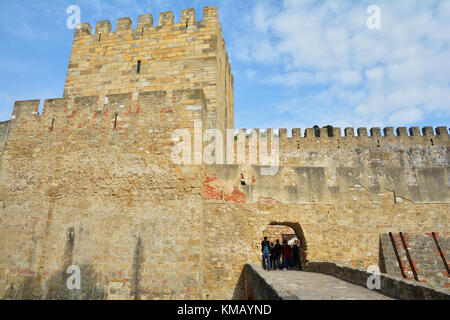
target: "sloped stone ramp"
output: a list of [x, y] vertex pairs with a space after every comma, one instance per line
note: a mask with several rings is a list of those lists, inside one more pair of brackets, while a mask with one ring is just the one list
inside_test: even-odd
[[368, 277], [372, 275], [365, 270], [336, 263], [318, 262], [308, 263], [308, 271], [267, 271], [257, 264], [248, 264], [244, 266], [245, 288], [245, 297], [250, 300], [391, 300], [395, 299], [416, 300], [450, 300], [450, 290], [434, 287], [418, 282], [411, 281], [384, 274], [380, 275], [381, 290], [371, 290], [366, 287]]
[[[392, 298], [386, 296], [368, 289], [325, 274], [291, 270], [275, 271], [267, 271], [255, 264], [251, 264], [246, 267], [253, 269], [252, 284], [246, 281], [246, 290], [249, 295], [248, 298], [258, 300], [260, 299], [265, 300], [265, 295], [273, 297], [270, 299], [295, 300], [391, 300]], [[247, 270], [246, 275], [252, 272]]]

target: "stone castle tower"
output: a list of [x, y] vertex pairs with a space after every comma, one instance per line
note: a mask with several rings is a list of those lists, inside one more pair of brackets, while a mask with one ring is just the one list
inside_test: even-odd
[[[447, 127], [418, 129], [392, 128], [366, 130], [347, 128], [343, 137], [339, 128], [306, 129], [303, 137], [300, 129], [293, 129], [291, 137], [281, 128], [278, 140], [271, 129], [266, 130], [267, 141], [263, 142], [257, 129], [249, 137], [243, 129], [232, 142], [233, 155], [226, 165], [177, 165], [171, 160], [174, 146], [173, 132], [184, 128], [195, 134], [194, 122], [201, 122], [205, 129], [234, 129], [233, 79], [216, 7], [205, 7], [202, 21], [196, 21], [194, 9], [182, 10], [181, 24], [174, 24], [173, 12], [161, 13], [157, 27], [151, 15], [140, 15], [135, 31], [129, 18], [118, 19], [115, 33], [109, 21], [98, 21], [94, 35], [89, 24], [81, 24], [75, 33], [63, 98], [45, 100], [43, 113], [39, 114], [39, 100], [16, 102], [11, 120], [0, 125], [0, 298], [27, 299], [225, 299], [243, 297], [245, 289], [241, 274], [244, 263], [258, 261], [260, 239], [270, 225], [289, 226], [302, 242], [302, 262], [305, 267], [308, 261], [336, 261], [363, 267], [379, 263], [384, 272], [413, 275], [407, 268], [406, 254], [395, 242], [399, 233], [410, 245], [408, 256], [418, 257], [412, 267], [421, 280], [445, 287], [449, 282], [442, 265], [435, 263], [431, 232], [446, 253], [450, 250], [448, 236], [450, 185], [449, 139]], [[279, 147], [279, 168], [271, 175], [261, 174], [261, 151], [274, 150]], [[81, 289], [70, 290], [66, 283], [69, 266], [79, 266], [81, 273]], [[201, 150], [194, 148], [192, 157], [203, 157]], [[241, 173], [247, 178], [247, 186], [240, 185]], [[385, 239], [387, 234], [391, 234], [392, 243]]]
[[153, 26], [153, 17], [149, 14], [140, 16], [136, 30], [132, 30], [132, 22], [130, 18], [122, 18], [117, 21], [116, 32], [111, 32], [111, 23], [107, 21], [99, 21], [93, 36], [90, 24], [81, 24], [75, 35], [65, 86], [64, 97], [94, 96], [105, 97], [112, 94], [123, 94], [156, 91], [199, 89], [203, 90], [208, 107], [207, 114], [207, 127], [222, 129], [234, 128], [233, 79], [216, 7], [205, 7], [203, 14], [203, 21], [196, 21], [195, 11], [191, 9], [182, 11], [180, 24], [174, 24], [174, 16], [172, 12], [160, 13], [158, 26]]

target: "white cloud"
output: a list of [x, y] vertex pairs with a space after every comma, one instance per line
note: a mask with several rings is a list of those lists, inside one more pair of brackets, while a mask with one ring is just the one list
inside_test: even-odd
[[396, 112], [395, 112], [389, 117], [388, 121], [392, 123], [396, 123], [398, 125], [403, 125], [420, 121], [422, 118], [423, 114], [421, 110], [417, 108], [409, 108], [407, 109], [400, 110]]
[[379, 66], [372, 68], [365, 71], [365, 75], [368, 80], [368, 81], [372, 81], [376, 83], [378, 83], [384, 80], [385, 71], [383, 67]]
[[[438, 116], [449, 121], [450, 110], [450, 1], [429, 0], [425, 1], [414, 0], [376, 1], [382, 11], [382, 30], [369, 30], [366, 26], [367, 15], [366, 8], [373, 3], [366, 1], [357, 3], [332, 0], [324, 2], [284, 0], [280, 9], [279, 3], [261, 2], [242, 22], [241, 28], [246, 28], [247, 32], [231, 39], [232, 54], [239, 51], [235, 58], [244, 63], [250, 64], [252, 69], [269, 70], [260, 78], [260, 83], [269, 83], [298, 92], [292, 97], [286, 97], [279, 108], [279, 112], [296, 116], [304, 115], [305, 111], [318, 110], [316, 121], [367, 125], [371, 124], [384, 125], [411, 124]], [[315, 90], [309, 92], [303, 90], [312, 86]]]

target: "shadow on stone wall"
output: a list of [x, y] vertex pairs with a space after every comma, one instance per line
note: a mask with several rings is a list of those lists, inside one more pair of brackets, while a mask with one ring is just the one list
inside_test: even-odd
[[383, 246], [381, 237], [380, 236], [379, 243], [379, 264], [380, 272], [383, 273], [387, 273], [386, 261], [385, 260], [385, 255], [383, 251]]
[[[42, 276], [43, 266], [40, 267], [40, 272], [27, 271], [32, 275], [18, 277], [21, 280], [16, 281], [10, 285], [3, 297], [6, 300], [105, 300], [107, 296], [107, 278], [98, 274], [91, 265], [79, 265], [73, 261], [73, 254], [75, 242], [75, 229], [72, 227], [67, 230], [67, 236], [63, 255], [61, 261], [60, 270], [55, 271], [49, 275]], [[80, 275], [81, 289], [76, 289], [70, 290], [66, 282], [73, 273], [68, 274], [67, 269], [74, 264], [80, 268]]]
[[140, 296], [141, 292], [140, 287], [140, 271], [142, 256], [142, 240], [139, 236], [136, 245], [134, 257], [133, 262], [134, 260], [133, 267], [133, 281], [132, 286], [133, 290], [132, 290], [131, 294], [134, 298], [134, 300], [140, 300]]
[[232, 300], [246, 300], [247, 298], [246, 294], [245, 281], [245, 272], [244, 268], [243, 268], [235, 288], [233, 294]]
[[80, 265], [81, 277], [81, 290], [69, 290], [67, 286], [67, 280], [71, 274], [66, 274], [65, 270], [55, 272], [45, 280], [40, 276], [33, 276], [23, 277], [22, 281], [11, 284], [2, 298], [4, 300], [105, 300], [107, 296], [107, 281], [105, 277], [101, 276], [89, 265]]

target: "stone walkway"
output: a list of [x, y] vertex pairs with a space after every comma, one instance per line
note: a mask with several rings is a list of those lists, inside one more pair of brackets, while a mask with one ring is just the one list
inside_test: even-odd
[[318, 273], [314, 273], [290, 270], [276, 271], [266, 271], [255, 265], [251, 265], [265, 280], [269, 285], [273, 286], [275, 290], [283, 296], [289, 297], [290, 295], [292, 299], [309, 300], [392, 300], [391, 298], [363, 287], [356, 285], [350, 283], [328, 275]]

